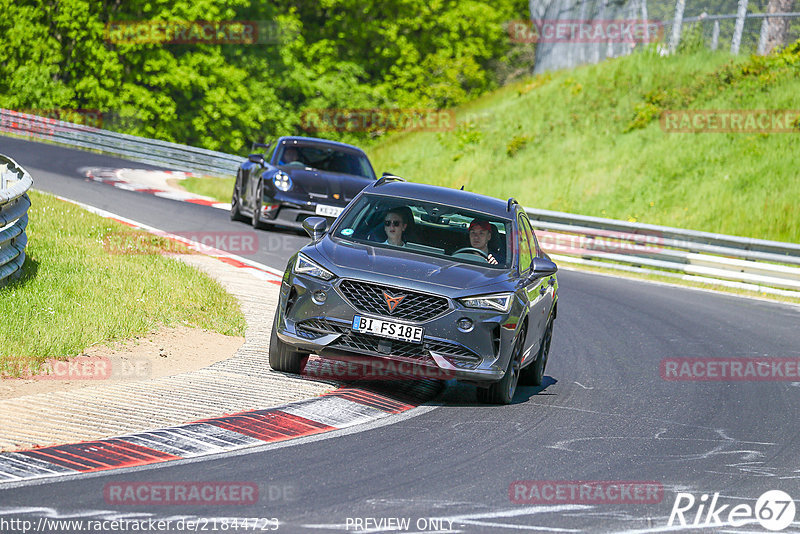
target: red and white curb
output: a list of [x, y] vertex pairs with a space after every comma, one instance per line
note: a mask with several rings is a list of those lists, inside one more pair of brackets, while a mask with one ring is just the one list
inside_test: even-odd
[[221, 203], [211, 198], [175, 189], [168, 186], [165, 178], [174, 178], [181, 179], [192, 176], [203, 176], [196, 174], [179, 171], [162, 171], [122, 168], [85, 167], [78, 170], [84, 173], [87, 178], [125, 190], [150, 194], [163, 198], [212, 207], [217, 209], [230, 210], [230, 203]]
[[0, 484], [77, 474], [148, 465], [233, 451], [347, 428], [407, 411], [435, 397], [441, 387], [439, 382], [422, 380], [413, 382], [387, 384], [381, 388], [342, 387], [325, 395], [270, 409], [251, 411], [203, 420], [173, 427], [132, 434], [119, 437], [73, 444], [59, 445], [18, 452], [0, 453]]

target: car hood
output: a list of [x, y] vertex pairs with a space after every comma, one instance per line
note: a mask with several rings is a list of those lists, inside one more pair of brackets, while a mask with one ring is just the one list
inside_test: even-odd
[[353, 175], [323, 171], [309, 168], [300, 168], [282, 167], [283, 171], [290, 175], [294, 183], [319, 200], [330, 199], [333, 204], [345, 204], [351, 200], [365, 187], [375, 181], [372, 179]]
[[[496, 285], [512, 281], [509, 271], [462, 263], [404, 251], [347, 242], [337, 243], [327, 236], [311, 247], [326, 260], [339, 268], [337, 273], [343, 277], [353, 277], [391, 284], [423, 288], [427, 286], [434, 290], [438, 288], [461, 289], [463, 295], [485, 286]], [[404, 285], [403, 281], [414, 282]], [[390, 278], [397, 280], [393, 283]]]

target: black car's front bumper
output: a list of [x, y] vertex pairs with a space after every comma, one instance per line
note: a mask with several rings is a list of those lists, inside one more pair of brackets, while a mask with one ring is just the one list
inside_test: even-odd
[[348, 203], [341, 200], [322, 198], [309, 199], [308, 195], [276, 190], [272, 191], [265, 191], [261, 203], [261, 210], [258, 215], [259, 222], [275, 224], [295, 228], [302, 228], [302, 223], [307, 217], [320, 216], [327, 218], [329, 225], [335, 220], [336, 216], [324, 213], [318, 213], [318, 207], [333, 208], [341, 212]]

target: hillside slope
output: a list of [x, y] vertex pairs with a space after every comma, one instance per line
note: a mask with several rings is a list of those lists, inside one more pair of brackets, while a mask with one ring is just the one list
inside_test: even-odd
[[664, 131], [658, 119], [662, 111], [692, 109], [775, 109], [800, 111], [800, 41], [777, 55], [733, 58], [727, 53], [702, 51], [691, 54], [663, 57], [647, 52], [573, 70], [542, 75], [506, 87], [458, 109], [457, 128], [446, 132], [412, 132], [395, 135], [367, 150], [377, 170], [394, 172], [411, 180], [458, 187], [503, 198], [513, 196], [527, 206], [627, 220], [800, 243], [800, 124], [795, 121], [793, 133], [676, 133]]

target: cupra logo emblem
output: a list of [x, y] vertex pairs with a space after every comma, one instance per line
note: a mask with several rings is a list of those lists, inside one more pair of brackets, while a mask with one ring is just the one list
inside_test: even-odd
[[383, 291], [383, 296], [385, 300], [390, 313], [393, 313], [396, 308], [405, 297], [405, 295], [399, 296], [396, 297], [385, 291]]

